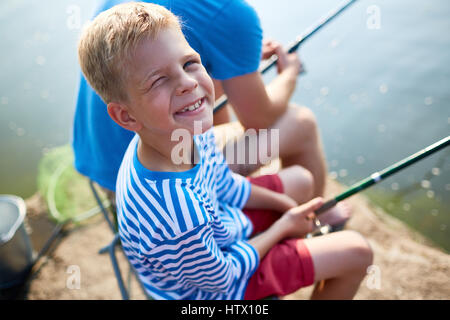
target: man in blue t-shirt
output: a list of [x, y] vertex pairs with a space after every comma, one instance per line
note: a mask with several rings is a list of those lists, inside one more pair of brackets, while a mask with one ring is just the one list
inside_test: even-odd
[[[316, 121], [311, 111], [304, 107], [299, 107], [289, 102], [294, 91], [301, 64], [296, 54], [289, 54], [276, 42], [263, 42], [262, 31], [259, 19], [254, 9], [243, 0], [154, 0], [147, 1], [165, 6], [181, 19], [185, 36], [192, 48], [200, 54], [203, 64], [213, 79], [217, 98], [224, 92], [227, 96], [230, 104], [214, 115], [214, 125], [223, 124], [215, 128], [219, 146], [223, 147], [231, 135], [227, 134], [232, 130], [239, 141], [246, 141], [243, 134], [246, 129], [279, 129], [278, 153], [284, 167], [295, 165], [300, 165], [310, 171], [314, 179], [314, 191], [312, 196], [323, 196], [326, 173], [325, 161]], [[105, 104], [88, 84], [85, 79], [81, 77], [74, 123], [73, 145], [75, 156], [75, 166], [77, 170], [105, 188], [114, 191], [118, 170], [126, 149], [134, 134], [115, 124], [108, 115]], [[266, 87], [258, 70], [261, 58], [268, 58], [274, 54], [278, 56], [278, 76]], [[339, 223], [348, 219], [350, 214], [349, 210], [340, 205], [321, 216], [321, 221], [332, 224]], [[256, 165], [231, 163], [230, 168], [234, 171], [247, 176], [263, 164], [259, 161]], [[105, 0], [97, 11], [97, 14], [127, 0]], [[228, 111], [231, 105], [240, 124], [226, 124], [231, 120]], [[302, 188], [304, 181], [290, 181], [288, 176], [283, 183], [298, 185], [298, 189]]]

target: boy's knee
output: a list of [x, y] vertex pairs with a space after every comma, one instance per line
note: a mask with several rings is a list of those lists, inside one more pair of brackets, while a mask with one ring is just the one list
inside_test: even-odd
[[293, 165], [283, 170], [284, 172], [280, 174], [284, 183], [289, 183], [289, 187], [293, 190], [296, 190], [296, 195], [299, 195], [295, 199], [298, 203], [302, 203], [312, 198], [314, 189], [314, 178], [311, 172], [303, 167], [299, 165]]
[[354, 263], [354, 267], [359, 271], [366, 273], [367, 268], [373, 263], [373, 251], [368, 241], [359, 233], [351, 230], [346, 230], [348, 231], [344, 231], [347, 235], [350, 245], [348, 249]]
[[314, 178], [311, 172], [303, 167], [298, 165], [297, 165], [292, 166], [292, 167], [295, 173], [294, 174], [298, 179], [299, 183], [301, 183], [301, 189], [303, 193], [302, 197], [306, 199], [310, 199], [313, 195], [314, 185]]

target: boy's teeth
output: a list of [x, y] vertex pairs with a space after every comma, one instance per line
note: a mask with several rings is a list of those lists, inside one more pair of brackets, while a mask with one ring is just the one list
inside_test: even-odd
[[198, 101], [198, 102], [191, 106], [184, 108], [181, 112], [193, 111], [199, 108], [201, 104], [201, 101]]

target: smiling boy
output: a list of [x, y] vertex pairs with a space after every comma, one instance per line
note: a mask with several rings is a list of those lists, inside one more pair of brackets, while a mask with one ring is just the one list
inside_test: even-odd
[[[202, 64], [199, 56], [186, 42], [177, 18], [167, 10], [157, 5], [141, 3], [129, 3], [116, 6], [102, 13], [84, 30], [79, 45], [79, 59], [82, 70], [91, 85], [107, 104], [107, 111], [111, 118], [122, 127], [137, 133], [129, 145], [120, 168], [116, 185], [119, 231], [125, 254], [138, 273], [148, 293], [158, 299], [257, 299], [272, 295], [284, 295], [333, 275], [333, 282], [329, 290], [317, 291], [316, 297], [353, 297], [371, 258], [371, 251], [361, 236], [352, 232], [341, 232], [318, 241], [301, 239], [314, 228], [311, 220], [314, 211], [323, 203], [322, 199], [314, 199], [301, 206], [296, 205], [311, 196], [312, 184], [306, 171], [295, 167], [283, 175], [292, 179], [309, 183], [297, 184], [294, 189], [276, 174], [248, 180], [230, 171], [221, 153], [217, 148], [212, 130], [214, 91], [212, 81]], [[195, 158], [199, 161], [176, 164], [171, 153], [179, 142], [172, 139], [173, 131], [181, 129], [189, 133], [190, 159]], [[342, 260], [331, 271], [328, 258]], [[196, 126], [201, 123], [201, 134], [197, 134]], [[337, 253], [329, 251], [339, 246]]]

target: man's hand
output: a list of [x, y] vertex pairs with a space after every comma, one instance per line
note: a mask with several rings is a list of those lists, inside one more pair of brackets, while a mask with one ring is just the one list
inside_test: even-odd
[[302, 65], [300, 59], [296, 53], [288, 53], [281, 45], [281, 44], [273, 40], [264, 40], [262, 48], [262, 60], [269, 59], [272, 55], [276, 54], [278, 58], [277, 65], [277, 71], [279, 75], [282, 72], [287, 69], [291, 69], [297, 76], [302, 70]]
[[273, 40], [267, 39], [268, 40], [263, 40], [262, 51], [262, 60], [265, 60], [270, 58], [275, 52], [277, 47], [281, 47], [281, 45], [277, 42]]
[[302, 69], [300, 61], [296, 53], [289, 54], [277, 43], [273, 41], [265, 41], [263, 44], [263, 51], [262, 58], [266, 59], [276, 53], [278, 57], [278, 76], [273, 79], [268, 85], [266, 85], [261, 74], [257, 71], [243, 75], [228, 79], [222, 81], [223, 88], [230, 104], [232, 105], [238, 119], [246, 130], [250, 128], [256, 129], [269, 128], [285, 113], [288, 108], [289, 103], [296, 86], [298, 75]]

